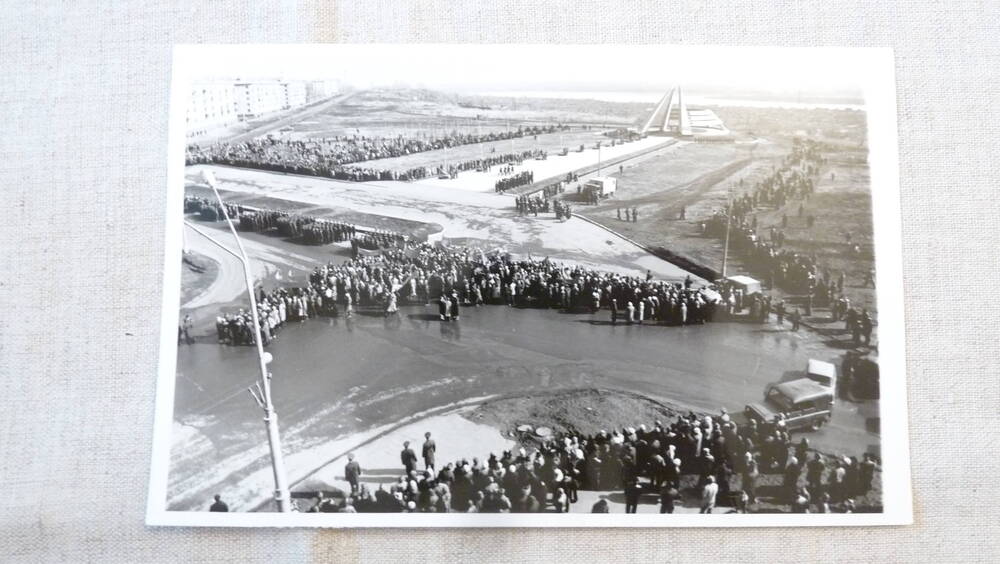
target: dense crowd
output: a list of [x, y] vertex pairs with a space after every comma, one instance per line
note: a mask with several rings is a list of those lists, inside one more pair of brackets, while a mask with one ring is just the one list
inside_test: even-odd
[[352, 181], [391, 180], [412, 180], [434, 175], [454, 175], [461, 171], [517, 162], [529, 158], [545, 158], [544, 151], [513, 152], [481, 159], [473, 159], [459, 164], [435, 167], [416, 167], [402, 170], [363, 166], [351, 166], [360, 163], [470, 144], [497, 141], [554, 132], [568, 126], [542, 126], [521, 127], [515, 130], [482, 134], [461, 133], [455, 132], [443, 137], [427, 139], [396, 137], [339, 136], [330, 138], [303, 140], [289, 140], [267, 137], [234, 144], [223, 143], [205, 147], [190, 145], [187, 149], [186, 164], [222, 164], [282, 172], [321, 176]]
[[267, 232], [273, 230], [277, 231], [280, 235], [310, 244], [328, 244], [347, 240], [358, 236], [357, 227], [346, 223], [323, 220], [308, 216], [291, 214], [284, 212], [268, 210], [249, 210], [241, 208], [239, 216], [239, 230], [254, 232]]
[[381, 137], [354, 135], [294, 140], [277, 138], [270, 136], [235, 144], [223, 143], [203, 147], [193, 144], [188, 147], [188, 160], [196, 162], [208, 162], [218, 158], [244, 160], [249, 158], [263, 163], [280, 164], [291, 162], [324, 166], [335, 166], [395, 157], [471, 144], [494, 142], [556, 132], [566, 126], [523, 126], [513, 130], [478, 133], [464, 133], [456, 131], [444, 136], [431, 138], [405, 137], [401, 135], [393, 137]]
[[[361, 254], [342, 264], [330, 264], [316, 268], [310, 276], [309, 285], [303, 288], [286, 288], [260, 293], [261, 316], [271, 318], [272, 331], [279, 328], [290, 315], [293, 320], [303, 320], [316, 315], [335, 315], [344, 307], [349, 316], [356, 306], [376, 306], [385, 308], [386, 313], [394, 313], [400, 301], [427, 304], [445, 294], [464, 305], [504, 304], [521, 307], [537, 307], [596, 312], [608, 308], [613, 322], [678, 324], [703, 323], [712, 319], [721, 295], [709, 288], [693, 288], [690, 278], [683, 284], [654, 280], [650, 272], [643, 278], [563, 264], [546, 259], [515, 259], [498, 251], [489, 253], [464, 247], [437, 247], [423, 243], [410, 243], [398, 248], [383, 248], [380, 254], [369, 256]], [[249, 320], [249, 315], [244, 311], [232, 320], [236, 325]], [[248, 345], [245, 341], [228, 339], [220, 332], [220, 341]], [[571, 212], [566, 209], [561, 212], [567, 217]]]
[[[537, 446], [489, 455], [487, 459], [461, 459], [439, 466], [434, 458], [437, 446], [428, 432], [422, 450], [424, 469], [419, 471], [417, 454], [406, 442], [401, 452], [402, 474], [393, 485], [372, 490], [360, 483], [363, 470], [352, 454], [344, 472], [352, 491], [339, 503], [319, 495], [310, 512], [467, 512], [500, 513], [566, 512], [579, 500], [579, 491], [624, 491], [625, 511], [634, 514], [643, 494], [653, 494], [661, 513], [673, 513], [676, 505], [695, 499], [702, 513], [711, 513], [717, 505], [751, 513], [761, 492], [759, 486], [764, 475], [779, 476], [780, 484], [765, 496], [769, 504], [787, 506], [791, 512], [806, 513], [856, 512], [855, 499], [872, 491], [879, 462], [874, 456], [832, 457], [813, 451], [805, 437], [795, 443], [781, 423], [760, 427], [754, 420], [740, 427], [724, 410], [717, 416], [688, 414], [666, 425], [661, 422], [594, 434], [561, 433], [542, 440], [532, 436], [525, 444], [540, 440]], [[609, 512], [609, 505], [604, 498], [590, 508], [591, 513]]]

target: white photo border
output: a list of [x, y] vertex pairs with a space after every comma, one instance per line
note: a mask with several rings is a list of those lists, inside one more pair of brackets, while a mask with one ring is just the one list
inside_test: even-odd
[[180, 290], [184, 184], [185, 116], [193, 70], [209, 53], [259, 50], [278, 51], [287, 56], [325, 50], [331, 57], [344, 50], [375, 49], [415, 49], [446, 52], [461, 49], [503, 50], [511, 48], [554, 49], [592, 48], [596, 46], [423, 44], [419, 45], [373, 45], [300, 44], [294, 45], [178, 45], [174, 47], [170, 99], [163, 297], [160, 351], [146, 524], [152, 526], [394, 528], [445, 527], [455, 528], [578, 527], [757, 527], [911, 525], [913, 521], [908, 434], [900, 201], [894, 55], [890, 48], [668, 46], [664, 45], [600, 45], [600, 49], [640, 49], [658, 57], [690, 57], [721, 58], [749, 51], [763, 61], [796, 51], [806, 52], [820, 66], [825, 61], [849, 62], [856, 69], [864, 91], [867, 120], [877, 284], [879, 339], [881, 441], [883, 513], [829, 514], [610, 514], [411, 514], [377, 513], [365, 514], [309, 513], [220, 513], [168, 510], [166, 500], [173, 420]]

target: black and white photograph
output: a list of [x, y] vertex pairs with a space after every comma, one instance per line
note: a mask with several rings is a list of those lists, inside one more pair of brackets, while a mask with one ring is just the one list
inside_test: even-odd
[[596, 45], [181, 45], [175, 48], [171, 92], [166, 256], [157, 403], [147, 520], [152, 525], [354, 527], [792, 526], [905, 524], [911, 522], [893, 53], [885, 49], [691, 47]]

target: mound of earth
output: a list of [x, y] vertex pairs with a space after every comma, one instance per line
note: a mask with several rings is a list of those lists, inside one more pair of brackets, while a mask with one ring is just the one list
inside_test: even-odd
[[584, 434], [594, 434], [602, 430], [609, 431], [642, 424], [650, 426], [658, 419], [665, 424], [688, 411], [668, 403], [621, 391], [592, 388], [585, 388], [538, 395], [506, 397], [484, 402], [464, 416], [475, 422], [490, 425], [499, 429], [506, 435], [530, 441], [531, 434], [518, 432], [518, 427], [529, 426], [534, 430], [542, 427], [550, 429], [555, 434], [566, 432]]

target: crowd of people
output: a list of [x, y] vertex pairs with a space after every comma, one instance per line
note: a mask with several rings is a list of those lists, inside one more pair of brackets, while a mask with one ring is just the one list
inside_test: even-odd
[[[854, 504], [873, 490], [879, 461], [867, 452], [860, 458], [824, 455], [811, 449], [807, 438], [795, 442], [781, 424], [762, 426], [753, 421], [738, 426], [724, 409], [716, 416], [687, 413], [666, 425], [661, 422], [592, 434], [560, 433], [541, 439], [535, 435], [524, 436], [525, 447], [479, 458], [464, 458], [438, 466], [436, 459], [437, 444], [427, 432], [421, 451], [424, 469], [420, 469], [416, 451], [406, 441], [400, 453], [402, 473], [395, 483], [372, 490], [362, 483], [363, 469], [352, 453], [344, 471], [351, 491], [337, 502], [319, 493], [309, 512], [449, 512], [498, 513], [568, 512], [580, 500], [579, 491], [623, 491], [626, 513], [635, 513], [643, 496], [650, 494], [662, 513], [673, 513], [677, 505], [697, 504], [700, 513], [711, 513], [718, 505], [750, 513], [760, 501], [798, 513], [844, 513], [867, 509]], [[604, 497], [588, 509], [596, 514], [610, 512], [610, 505]], [[762, 496], [761, 485], [766, 480], [771, 491]]]
[[272, 210], [251, 210], [239, 207], [239, 229], [243, 231], [260, 232], [277, 231], [280, 235], [310, 244], [318, 245], [344, 241], [357, 237], [358, 233], [356, 226], [345, 223], [318, 219], [313, 217]]
[[[791, 154], [785, 158], [783, 165], [763, 180], [756, 183], [728, 206], [716, 212], [704, 225], [705, 234], [724, 238], [728, 219], [730, 247], [744, 252], [747, 270], [765, 275], [769, 287], [780, 287], [803, 295], [804, 315], [812, 315], [812, 307], [829, 307], [834, 321], [844, 320], [846, 330], [850, 332], [855, 344], [870, 344], [875, 320], [866, 308], [851, 307], [850, 299], [844, 294], [845, 272], [836, 273], [822, 267], [816, 254], [799, 253], [784, 248], [786, 237], [783, 229], [788, 225], [787, 213], [782, 217], [782, 227], [769, 226], [766, 239], [759, 231], [755, 211], [764, 207], [780, 208], [796, 200], [800, 200], [797, 211], [798, 217], [805, 217], [807, 226], [814, 225], [815, 217], [806, 214], [805, 202], [814, 191], [814, 177], [820, 172], [820, 166], [826, 162], [820, 151], [821, 146], [813, 141], [797, 142]], [[874, 272], [870, 269], [864, 283], [874, 286]], [[800, 319], [802, 313], [797, 309], [788, 313]], [[846, 233], [847, 244], [851, 244], [851, 234]], [[738, 184], [742, 189], [745, 182], [741, 179]]]
[[[269, 293], [261, 290], [258, 307], [262, 318], [269, 317], [272, 336], [288, 318], [298, 321], [317, 315], [337, 315], [343, 307], [349, 316], [355, 306], [384, 307], [387, 313], [394, 313], [400, 302], [427, 304], [443, 295], [453, 296], [458, 304], [476, 306], [491, 304], [597, 312], [602, 309], [610, 310], [613, 322], [678, 324], [703, 323], [712, 320], [720, 295], [709, 287], [695, 289], [690, 278], [683, 284], [657, 280], [648, 271], [644, 278], [568, 265], [545, 259], [516, 259], [500, 251], [486, 252], [465, 247], [437, 247], [429, 244], [409, 242], [401, 246], [382, 248], [380, 253], [369, 255], [361, 254], [342, 264], [330, 264], [315, 268], [304, 288], [280, 288]], [[246, 312], [233, 315], [227, 327], [237, 327], [250, 319]], [[220, 329], [220, 341], [236, 344], [252, 344], [245, 339], [232, 338], [232, 332], [224, 334]], [[567, 218], [571, 212], [567, 208], [561, 212]]]
[[221, 143], [203, 147], [193, 143], [187, 149], [189, 163], [210, 162], [217, 159], [236, 160], [251, 160], [272, 164], [284, 164], [290, 162], [324, 166], [335, 166], [396, 157], [471, 144], [496, 142], [559, 131], [568, 126], [549, 125], [545, 126], [522, 126], [517, 129], [479, 133], [454, 131], [444, 136], [427, 138], [396, 136], [392, 137], [353, 135], [347, 135], [295, 140], [268, 136], [240, 143]]
[[534, 182], [534, 175], [533, 171], [528, 170], [501, 178], [495, 182], [495, 191], [499, 193], [521, 186], [530, 184]]
[[568, 127], [550, 125], [521, 127], [515, 130], [477, 134], [455, 132], [446, 136], [428, 139], [397, 137], [338, 136], [329, 138], [302, 140], [281, 139], [269, 136], [240, 143], [222, 143], [204, 147], [193, 145], [187, 147], [186, 164], [221, 164], [281, 172], [321, 176], [352, 181], [395, 180], [413, 180], [430, 176], [455, 175], [460, 171], [474, 169], [483, 170], [492, 166], [519, 163], [528, 158], [545, 158], [545, 152], [537, 150], [496, 154], [490, 157], [435, 167], [415, 167], [403, 170], [368, 166], [355, 166], [359, 163], [476, 143], [484, 143], [554, 132]]
[[[796, 144], [791, 155], [785, 158], [785, 164], [763, 180], [759, 181], [721, 210], [716, 211], [710, 219], [704, 223], [705, 233], [712, 236], [725, 237], [728, 221], [730, 246], [746, 253], [749, 270], [767, 275], [771, 283], [780, 285], [793, 291], [805, 293], [817, 290], [819, 269], [815, 256], [783, 250], [785, 239], [785, 232], [773, 225], [769, 229], [767, 240], [759, 233], [755, 211], [767, 207], [778, 209], [795, 199], [806, 200], [814, 191], [814, 176], [819, 172], [819, 164], [825, 161], [818, 151], [818, 145], [810, 140]], [[817, 293], [825, 298], [829, 298], [828, 288], [832, 280], [826, 279]], [[746, 182], [741, 178], [738, 183], [739, 188], [744, 188]], [[804, 206], [800, 205], [799, 214], [804, 215]]]
[[[352, 224], [281, 211], [252, 208], [236, 204], [226, 204], [226, 211], [241, 231], [265, 233], [275, 231], [281, 235], [307, 244], [320, 245], [350, 240], [354, 256], [358, 256], [358, 249], [377, 250], [388, 247], [405, 247], [410, 240], [407, 236], [388, 230], [368, 229], [361, 231]], [[185, 212], [190, 213], [199, 213], [204, 220], [207, 209], [210, 216], [208, 220], [223, 220], [224, 216], [218, 203], [203, 198], [185, 196]]]
[[550, 209], [550, 200], [546, 197], [536, 195], [522, 195], [515, 198], [515, 207], [518, 213], [525, 216], [530, 215], [537, 217], [539, 213], [549, 213]]

